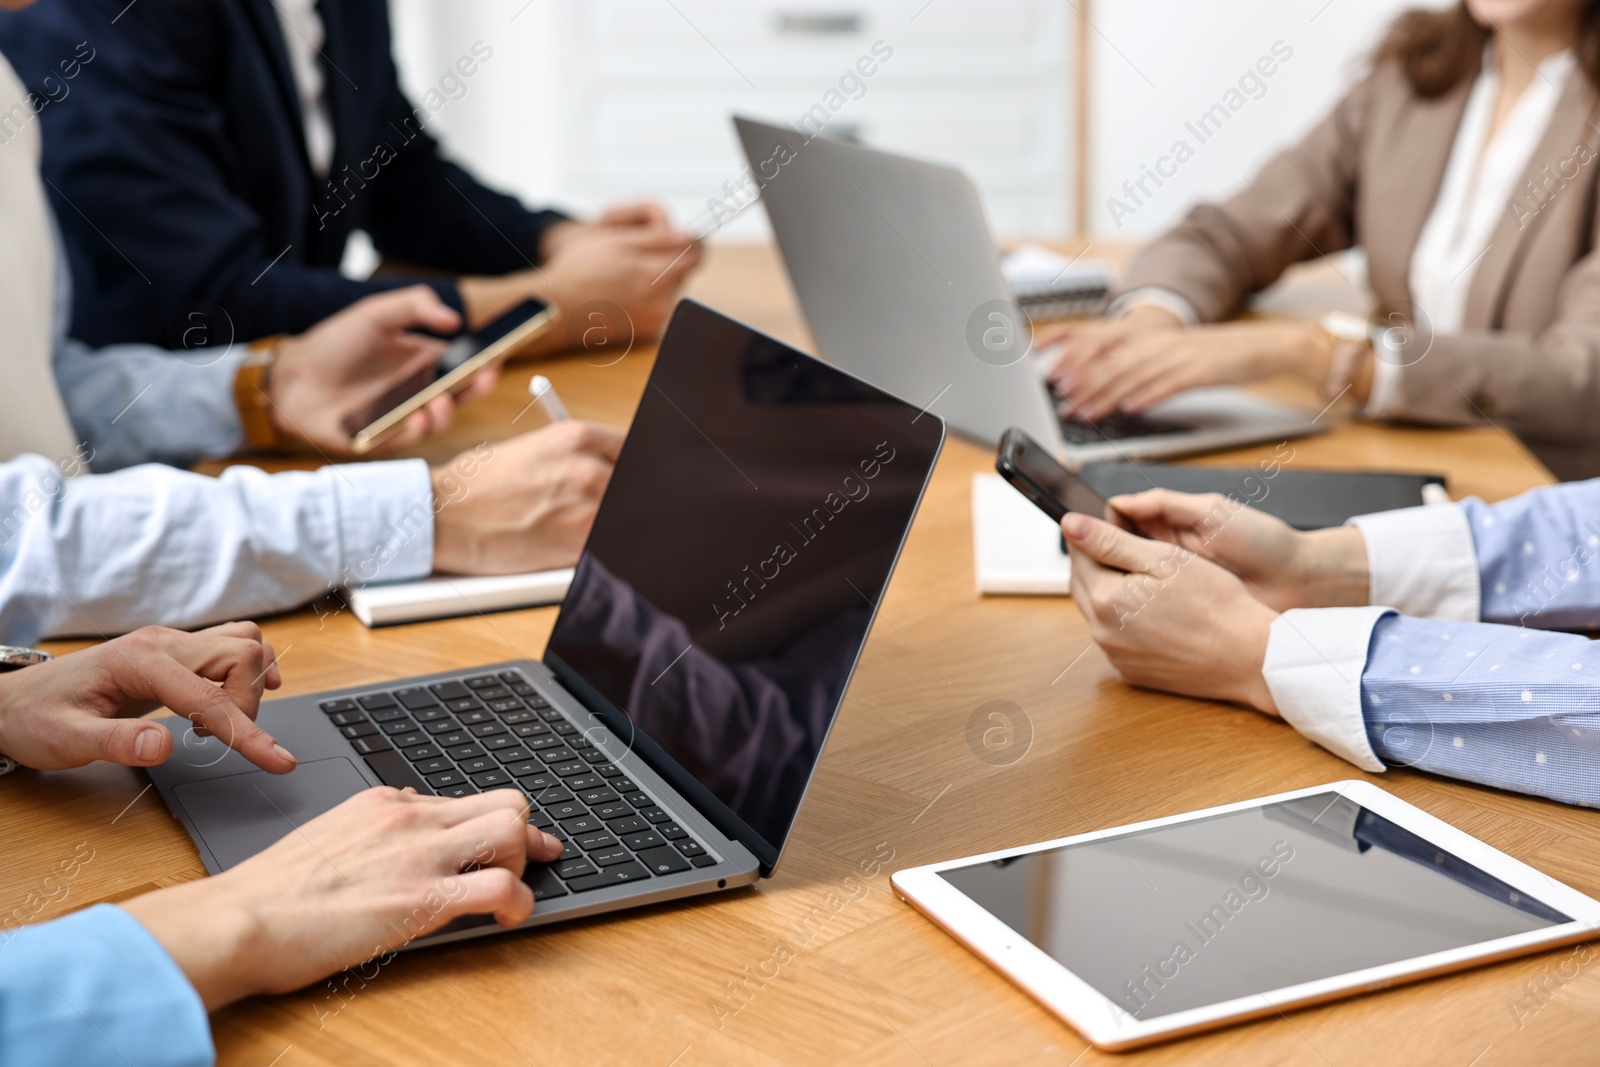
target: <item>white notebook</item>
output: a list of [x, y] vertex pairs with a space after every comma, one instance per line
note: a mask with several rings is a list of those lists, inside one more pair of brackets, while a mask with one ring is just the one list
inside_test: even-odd
[[1071, 559], [1061, 551], [1060, 528], [997, 474], [979, 472], [973, 476], [972, 495], [975, 569], [979, 593], [990, 595], [1070, 595]]
[[563, 599], [573, 576], [573, 568], [500, 576], [440, 576], [409, 582], [346, 588], [342, 592], [345, 602], [364, 625], [371, 627], [556, 604]]

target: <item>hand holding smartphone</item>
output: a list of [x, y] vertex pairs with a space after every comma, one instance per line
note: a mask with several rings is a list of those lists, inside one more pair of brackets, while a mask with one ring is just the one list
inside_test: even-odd
[[[1046, 448], [1019, 428], [1011, 427], [1003, 436], [997, 452], [996, 469], [1009, 483], [1058, 524], [1069, 511], [1112, 521], [1107, 499], [1080, 477], [1060, 464]], [[1117, 524], [1130, 528], [1124, 519]]]
[[358, 455], [367, 454], [398, 431], [408, 418], [438, 396], [460, 392], [477, 373], [504, 360], [548, 331], [561, 319], [557, 307], [529, 299], [478, 330], [454, 337], [436, 364], [397, 386], [347, 423], [345, 428], [351, 435], [351, 451]]

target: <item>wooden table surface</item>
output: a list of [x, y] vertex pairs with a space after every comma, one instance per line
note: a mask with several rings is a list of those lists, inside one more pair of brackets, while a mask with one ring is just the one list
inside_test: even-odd
[[[1229, 707], [1130, 689], [1111, 672], [1069, 600], [978, 596], [974, 588], [969, 479], [992, 465], [989, 451], [952, 437], [936, 472], [778, 875], [755, 889], [398, 957], [371, 981], [236, 1004], [213, 1018], [223, 1064], [622, 1064], [657, 1065], [828, 1063], [1448, 1064], [1595, 1063], [1600, 969], [1579, 967], [1569, 948], [1122, 1055], [1098, 1052], [890, 892], [891, 870], [1363, 775], [1274, 720]], [[27, 774], [0, 782], [0, 831], [8, 845], [0, 885], [8, 926], [204, 875], [193, 847], [136, 770], [102, 766], [74, 772]], [[321, 618], [309, 610], [261, 621], [282, 657], [287, 695], [541, 654], [556, 610], [540, 609], [369, 631], [348, 615]], [[1600, 895], [1600, 823], [1594, 813], [1393, 769], [1370, 780], [1587, 893]], [[1331, 434], [1296, 442], [1290, 467], [1444, 471], [1454, 494], [1500, 499], [1550, 479], [1498, 430], [1403, 431], [1355, 424], [1336, 406]], [[806, 340], [770, 250], [719, 246], [693, 284], [693, 295], [794, 342]], [[641, 347], [616, 363], [567, 357], [543, 365], [576, 415], [624, 424], [641, 394], [652, 353]], [[435, 458], [515, 432], [529, 370], [524, 366], [423, 453]], [[1018, 761], [1003, 767], [976, 757], [971, 737], [975, 709], [993, 699], [1014, 703], [1032, 740]], [[91, 853], [61, 899], [47, 901], [40, 885], [62, 859]], [[1271, 446], [1207, 458], [1206, 463], [1252, 463]]]

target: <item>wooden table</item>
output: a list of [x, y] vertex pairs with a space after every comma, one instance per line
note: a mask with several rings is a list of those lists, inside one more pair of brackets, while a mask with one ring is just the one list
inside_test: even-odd
[[[238, 1004], [213, 1019], [221, 1060], [228, 1064], [625, 1064], [658, 1065], [825, 1063], [1449, 1064], [1594, 1062], [1600, 1012], [1600, 969], [1572, 970], [1570, 948], [1119, 1056], [1098, 1052], [890, 893], [890, 870], [1362, 775], [1277, 722], [1234, 708], [1130, 689], [1111, 672], [1070, 602], [1053, 598], [979, 598], [972, 570], [970, 476], [991, 466], [990, 452], [953, 437], [940, 463], [778, 875], [757, 889], [400, 957], [370, 983]], [[134, 770], [99, 767], [5, 780], [0, 825], [7, 847], [0, 896], [17, 919], [41, 918], [204, 874], [190, 841]], [[539, 609], [369, 632], [349, 616], [320, 619], [309, 610], [263, 621], [283, 661], [286, 695], [541, 654], [556, 611]], [[1589, 894], [1600, 894], [1600, 821], [1588, 812], [1394, 769], [1374, 782]], [[1292, 467], [1445, 471], [1455, 494], [1500, 499], [1550, 479], [1498, 430], [1414, 431], [1359, 426], [1334, 409], [1335, 432], [1296, 443]], [[714, 248], [693, 294], [789, 340], [805, 342], [780, 273], [768, 249]], [[623, 424], [640, 396], [652, 353], [640, 349], [610, 367], [564, 357], [544, 366], [576, 414]], [[1009, 767], [979, 760], [968, 742], [973, 711], [991, 699], [1015, 703], [1033, 736], [1025, 756]], [[425, 454], [436, 457], [512, 432], [528, 372], [523, 367]], [[59, 902], [27, 896], [80, 845], [94, 852]], [[1208, 458], [1207, 463], [1252, 463], [1271, 446]], [[1545, 987], [1544, 1006], [1529, 998], [1529, 981]]]

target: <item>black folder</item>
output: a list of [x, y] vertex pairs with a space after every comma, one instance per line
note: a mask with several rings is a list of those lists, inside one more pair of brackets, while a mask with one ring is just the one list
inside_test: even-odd
[[1447, 484], [1444, 475], [1305, 470], [1280, 465], [1275, 468], [1221, 468], [1159, 464], [1103, 463], [1085, 465], [1079, 473], [1091, 486], [1108, 497], [1160, 487], [1190, 493], [1222, 493], [1279, 518], [1298, 530], [1310, 530], [1342, 525], [1352, 516], [1424, 504], [1423, 486]]

